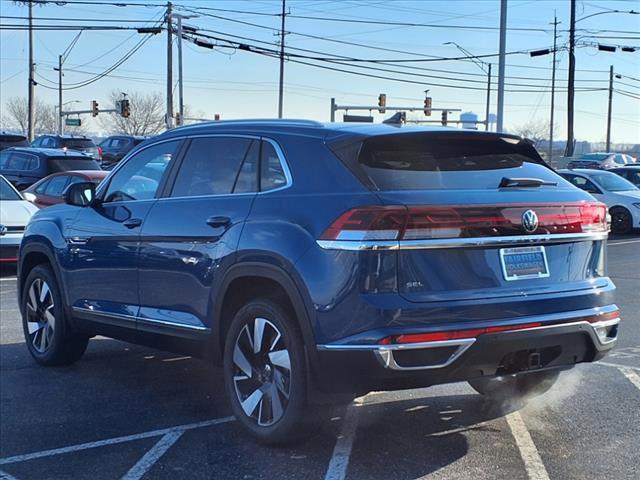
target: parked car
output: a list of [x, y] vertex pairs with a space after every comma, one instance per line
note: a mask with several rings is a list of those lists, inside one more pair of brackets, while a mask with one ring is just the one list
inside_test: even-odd
[[84, 153], [99, 161], [100, 161], [102, 154], [101, 149], [88, 137], [81, 135], [53, 135], [43, 135], [34, 140], [31, 145], [38, 148], [59, 149], [70, 151], [75, 151]]
[[629, 166], [615, 168], [610, 170], [612, 172], [617, 174], [621, 176], [635, 185], [635, 186], [640, 188], [640, 165], [627, 165]]
[[80, 170], [55, 173], [48, 176], [37, 182], [22, 192], [23, 197], [37, 206], [42, 208], [58, 204], [64, 202], [63, 193], [68, 186], [75, 183], [88, 182], [94, 182], [97, 186], [109, 173], [102, 170], [90, 170], [84, 171]]
[[614, 233], [627, 233], [633, 229], [640, 227], [640, 189], [626, 179], [608, 171], [585, 169], [576, 169], [559, 171], [560, 175], [577, 187], [591, 194], [598, 200], [606, 204], [611, 216], [611, 228]]
[[572, 169], [580, 168], [591, 169], [608, 169], [635, 163], [635, 159], [629, 155], [616, 153], [591, 153], [587, 154], [584, 154], [578, 158], [572, 160], [568, 163], [567, 168]]
[[14, 147], [0, 151], [0, 174], [4, 175], [18, 190], [23, 190], [52, 173], [73, 170], [100, 170], [99, 164], [92, 158], [84, 154], [61, 150], [27, 147]]
[[[371, 391], [422, 387], [466, 380], [479, 392], [494, 397], [525, 396], [550, 388], [561, 369], [602, 358], [615, 343], [620, 316], [613, 299], [614, 285], [606, 275], [607, 207], [562, 179], [546, 165], [530, 143], [512, 135], [456, 129], [265, 120], [217, 122], [171, 129], [128, 155], [100, 185], [79, 182], [66, 188], [65, 203], [36, 213], [28, 227], [21, 248], [18, 285], [27, 347], [35, 360], [42, 365], [70, 364], [83, 356], [89, 337], [99, 334], [202, 357], [221, 364], [232, 409], [244, 428], [262, 442], [292, 441], [313, 416], [314, 406], [329, 399], [339, 401]], [[50, 305], [54, 320], [41, 315]]]
[[120, 135], [116, 135], [105, 138], [98, 146], [102, 149], [102, 164], [103, 168], [117, 163], [131, 150], [136, 146], [148, 139], [148, 137], [142, 136]]
[[17, 134], [10, 134], [2, 132], [0, 135], [0, 150], [4, 150], [4, 149], [16, 146], [24, 147], [24, 146], [28, 147], [30, 145], [28, 141], [25, 136]]
[[17, 262], [18, 251], [26, 225], [31, 217], [39, 208], [26, 201], [14, 187], [0, 174], [0, 264], [13, 263]]

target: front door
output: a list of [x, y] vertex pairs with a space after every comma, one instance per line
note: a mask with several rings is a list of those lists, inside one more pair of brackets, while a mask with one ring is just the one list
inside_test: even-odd
[[118, 170], [97, 193], [98, 201], [95, 206], [83, 208], [66, 232], [68, 255], [65, 271], [67, 278], [69, 301], [77, 317], [99, 322], [134, 328], [139, 307], [138, 288], [138, 252], [140, 231], [166, 177], [170, 165], [180, 145], [180, 141], [174, 140], [153, 145], [141, 151]]
[[260, 140], [252, 138], [213, 136], [192, 139], [179, 166], [170, 192], [154, 204], [142, 229], [140, 253], [140, 307], [138, 329], [154, 332], [161, 332], [190, 337], [207, 331], [211, 325], [213, 293], [217, 282], [221, 280], [219, 272], [232, 262], [243, 224], [249, 213], [257, 191], [257, 177]]

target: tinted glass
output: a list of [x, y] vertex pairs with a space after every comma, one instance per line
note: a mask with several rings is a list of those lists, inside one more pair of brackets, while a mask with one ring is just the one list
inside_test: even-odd
[[261, 191], [267, 191], [285, 186], [287, 181], [280, 159], [275, 149], [271, 143], [264, 141], [262, 144], [261, 167], [261, 178], [260, 183]]
[[44, 193], [49, 196], [57, 197], [61, 196], [65, 188], [68, 183], [69, 177], [65, 175], [58, 175], [60, 176], [53, 177], [47, 186]]
[[56, 157], [48, 159], [49, 171], [52, 173], [73, 170], [100, 170], [100, 166], [96, 161], [89, 157], [84, 156], [82, 157], [65, 156], [63, 157]]
[[627, 180], [615, 174], [607, 172], [602, 172], [604, 173], [592, 174], [593, 180], [603, 187], [606, 190], [614, 192], [619, 191], [637, 190], [637, 187]]
[[105, 202], [138, 200], [142, 200], [154, 198], [165, 172], [172, 159], [175, 155], [180, 141], [171, 141], [154, 145], [139, 152], [127, 161], [112, 177], [103, 198]]
[[[375, 189], [380, 190], [466, 189], [496, 189], [503, 178], [533, 178], [552, 183], [557, 181], [557, 175], [542, 163], [534, 149], [529, 145], [510, 138], [487, 136], [450, 135], [449, 137], [426, 134], [400, 134], [375, 137], [363, 141], [358, 155], [357, 150], [349, 155], [357, 156], [355, 161], [346, 160], [347, 164], [358, 177]], [[336, 152], [342, 160], [341, 152]]]
[[229, 137], [194, 138], [193, 139], [178, 173], [172, 194], [174, 196], [194, 196], [228, 194], [232, 192], [240, 167], [252, 143], [252, 139]]
[[0, 178], [0, 200], [4, 201], [17, 200], [22, 200], [22, 198], [11, 186], [4, 178]]
[[257, 192], [258, 170], [260, 150], [260, 141], [254, 140], [248, 150], [237, 177], [233, 191], [235, 193], [244, 193]]
[[590, 192], [600, 192], [600, 189], [591, 181], [584, 177], [573, 175], [561, 175], [565, 178], [575, 186], [583, 190]]
[[62, 142], [64, 146], [70, 149], [79, 148], [87, 148], [96, 147], [93, 141], [89, 139], [64, 139]]
[[39, 194], [43, 194], [45, 192], [50, 180], [47, 180], [43, 182], [35, 189], [35, 192]]
[[2, 150], [11, 147], [16, 147], [21, 146], [19, 147], [29, 146], [29, 142], [27, 141], [25, 137], [16, 135], [17, 136], [7, 135], [0, 135], [0, 150]]
[[0, 155], [0, 168], [7, 170], [15, 170], [24, 171], [37, 170], [39, 165], [39, 160], [36, 156], [29, 154], [18, 152], [11, 152], [3, 151]]
[[640, 171], [632, 171], [627, 174], [627, 179], [635, 185], [640, 187]]
[[608, 154], [585, 154], [579, 157], [580, 161], [581, 160], [602, 161], [608, 158]]

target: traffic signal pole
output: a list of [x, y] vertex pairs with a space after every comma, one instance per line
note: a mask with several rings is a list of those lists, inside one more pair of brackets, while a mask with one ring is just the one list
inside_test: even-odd
[[173, 69], [172, 46], [172, 3], [168, 1], [165, 21], [167, 29], [167, 59], [166, 108], [165, 124], [167, 129], [173, 128]]
[[62, 136], [64, 128], [63, 126], [62, 101], [62, 76], [63, 78], [62, 70], [63, 56], [59, 54], [58, 71], [59, 82], [58, 89], [58, 134]]
[[612, 111], [613, 84], [614, 77], [613, 64], [610, 67], [609, 83], [608, 110], [607, 122], [606, 145], [606, 152], [611, 152], [611, 133]]

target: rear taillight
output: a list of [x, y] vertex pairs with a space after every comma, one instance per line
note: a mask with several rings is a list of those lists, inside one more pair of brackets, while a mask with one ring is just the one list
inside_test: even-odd
[[98, 146], [97, 148], [98, 156], [99, 159], [102, 159], [103, 154], [103, 150], [102, 147]]
[[[527, 234], [557, 234], [607, 232], [607, 212], [605, 204], [580, 202], [567, 204], [447, 206], [409, 207], [399, 206], [354, 208], [341, 215], [321, 236], [320, 240], [348, 240], [356, 241], [379, 240], [412, 240], [503, 236]], [[525, 230], [523, 215], [528, 210], [535, 212], [537, 219], [537, 228]]]

